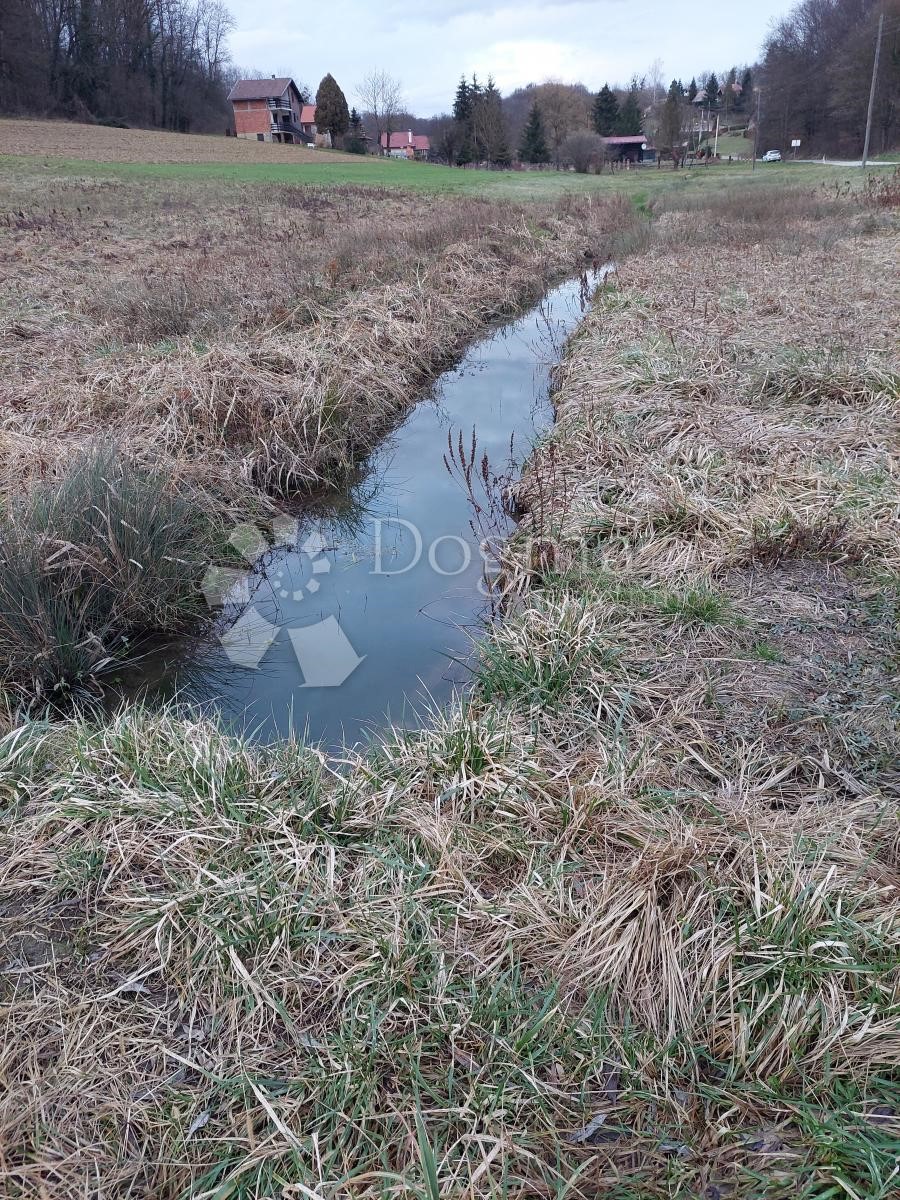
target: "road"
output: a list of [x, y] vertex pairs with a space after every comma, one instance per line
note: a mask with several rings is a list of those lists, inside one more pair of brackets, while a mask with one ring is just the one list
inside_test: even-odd
[[[862, 167], [862, 160], [842, 160], [818, 158], [816, 159], [801, 159], [784, 159], [783, 161], [802, 163], [812, 165], [828, 165], [840, 167]], [[866, 167], [891, 167], [900, 166], [900, 160], [888, 161], [879, 161], [869, 160]]]

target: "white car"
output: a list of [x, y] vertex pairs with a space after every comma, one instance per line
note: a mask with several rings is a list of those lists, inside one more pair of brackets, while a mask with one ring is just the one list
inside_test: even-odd
[[761, 162], [778, 162], [782, 161], [782, 156], [780, 150], [768, 150], [762, 157]]

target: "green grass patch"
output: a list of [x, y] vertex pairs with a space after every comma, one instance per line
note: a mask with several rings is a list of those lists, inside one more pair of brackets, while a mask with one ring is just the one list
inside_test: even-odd
[[[333, 187], [351, 185], [429, 193], [454, 193], [515, 200], [552, 200], [565, 195], [619, 191], [634, 195], [645, 208], [649, 196], [676, 186], [689, 193], [708, 192], [733, 185], [758, 187], [763, 180], [771, 186], [774, 177], [763, 172], [750, 173], [748, 166], [723, 164], [677, 172], [649, 166], [632, 170], [589, 175], [554, 171], [490, 171], [367, 157], [354, 161], [324, 156], [321, 163], [112, 163], [89, 160], [0, 155], [0, 182], [7, 174], [18, 182], [28, 175], [44, 180], [73, 177], [224, 182], [239, 184], [294, 184], [300, 186]], [[847, 176], [846, 170], [803, 164], [784, 164], [777, 182], [810, 182]]]
[[43, 483], [4, 513], [0, 525], [0, 653], [4, 681], [38, 703], [107, 670], [134, 654], [138, 640], [153, 632], [178, 633], [196, 621], [202, 600], [197, 583], [215, 550], [213, 527], [206, 515], [153, 470], [137, 467], [122, 458], [114, 446], [98, 446], [78, 454], [60, 479]]

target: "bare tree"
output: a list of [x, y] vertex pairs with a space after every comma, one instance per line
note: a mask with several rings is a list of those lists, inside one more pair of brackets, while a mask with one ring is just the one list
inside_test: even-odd
[[590, 129], [590, 98], [586, 88], [552, 80], [544, 83], [537, 89], [536, 99], [548, 137], [556, 168], [560, 169], [562, 158], [562, 146], [569, 133], [577, 129]]
[[385, 151], [390, 152], [390, 136], [394, 129], [397, 118], [404, 106], [401, 83], [379, 67], [369, 73], [356, 88], [356, 93], [362, 107], [370, 114], [376, 129], [377, 146], [382, 147], [382, 139], [385, 134]]
[[230, 114], [226, 100], [229, 65], [226, 39], [233, 22], [222, 0], [0, 0], [0, 109], [177, 129], [222, 129]]
[[684, 140], [685, 131], [689, 124], [690, 119], [681, 86], [677, 80], [672, 80], [665, 102], [662, 107], [657, 138], [659, 163], [664, 155], [671, 156], [674, 170], [683, 164], [685, 155]]
[[657, 57], [650, 63], [645, 79], [648, 105], [655, 106], [659, 104], [665, 99], [665, 88], [663, 72], [663, 61]]
[[452, 167], [455, 163], [465, 135], [463, 130], [457, 121], [449, 114], [443, 114], [437, 118], [433, 119], [428, 125], [432, 148], [439, 158]]
[[577, 173], [585, 174], [602, 167], [605, 149], [604, 139], [591, 130], [578, 130], [568, 135], [561, 146], [560, 152], [561, 160], [574, 168]]

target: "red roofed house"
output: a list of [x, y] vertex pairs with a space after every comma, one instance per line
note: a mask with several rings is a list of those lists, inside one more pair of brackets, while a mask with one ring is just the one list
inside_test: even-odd
[[[272, 77], [262, 79], [243, 79], [235, 83], [228, 96], [233, 106], [236, 137], [240, 138], [290, 143], [315, 144], [315, 106], [305, 104], [303, 97], [292, 79]], [[311, 120], [304, 121], [304, 115], [308, 115], [311, 109]]]
[[302, 130], [314, 141], [317, 135], [316, 116], [316, 105], [313, 103], [302, 104], [299, 122]]
[[430, 150], [430, 139], [425, 135], [414, 135], [411, 131], [399, 133], [391, 133], [388, 140], [388, 134], [381, 134], [381, 143], [382, 153], [386, 152], [390, 157], [404, 157], [410, 159], [426, 159]]

